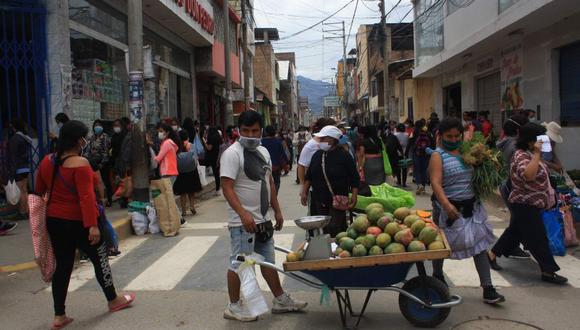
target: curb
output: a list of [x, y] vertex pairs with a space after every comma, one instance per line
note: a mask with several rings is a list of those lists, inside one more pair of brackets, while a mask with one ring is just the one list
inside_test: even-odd
[[[131, 218], [129, 215], [127, 215], [119, 219], [113, 221], [112, 225], [117, 234], [118, 240], [120, 241], [129, 237], [134, 236], [132, 227]], [[31, 261], [12, 265], [0, 266], [0, 273], [7, 273], [18, 272], [33, 269], [38, 267], [35, 261]], [[198, 195], [196, 198], [199, 201], [207, 200], [213, 197], [213, 192], [215, 189], [215, 181], [213, 181], [208, 183]]]

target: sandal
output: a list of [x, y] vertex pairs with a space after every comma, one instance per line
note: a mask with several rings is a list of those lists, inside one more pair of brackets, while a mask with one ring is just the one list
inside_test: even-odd
[[53, 322], [52, 327], [51, 325], [51, 330], [57, 330], [62, 329], [73, 322], [75, 320], [72, 318], [66, 317], [63, 323], [57, 324]]
[[197, 213], [196, 209], [195, 208], [191, 208], [190, 210], [192, 214], [192, 215], [196, 215]]
[[135, 293], [131, 293], [129, 294], [124, 294], [123, 296], [126, 300], [126, 302], [117, 306], [110, 308], [109, 307], [109, 312], [113, 313], [119, 311], [128, 307], [135, 301], [136, 297]]

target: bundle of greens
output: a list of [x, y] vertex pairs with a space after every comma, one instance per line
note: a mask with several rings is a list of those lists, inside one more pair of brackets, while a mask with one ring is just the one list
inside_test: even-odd
[[463, 143], [461, 149], [461, 154], [465, 164], [473, 167], [474, 171], [472, 181], [474, 192], [477, 198], [483, 200], [493, 196], [496, 190], [507, 177], [507, 173], [503, 164], [503, 159], [500, 151], [491, 149], [487, 146], [487, 142], [484, 136], [480, 132], [476, 132], [471, 140]]

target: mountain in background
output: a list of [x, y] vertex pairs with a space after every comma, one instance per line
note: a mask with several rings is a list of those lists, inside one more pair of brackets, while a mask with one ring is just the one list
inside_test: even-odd
[[329, 83], [324, 81], [319, 80], [315, 80], [302, 76], [297, 76], [298, 80], [300, 84], [300, 96], [304, 96], [308, 97], [309, 102], [309, 106], [314, 114], [322, 115], [323, 107], [323, 98], [328, 95], [335, 93], [335, 85]]

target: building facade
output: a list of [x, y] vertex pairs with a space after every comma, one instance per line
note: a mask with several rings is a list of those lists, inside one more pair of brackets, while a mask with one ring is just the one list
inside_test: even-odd
[[580, 138], [580, 27], [580, 7], [577, 1], [557, 0], [519, 0], [475, 1], [467, 6], [458, 6], [448, 1], [416, 0], [415, 5], [415, 24], [416, 64], [413, 73], [414, 77], [431, 79], [435, 111], [444, 116], [452, 115], [457, 116], [466, 111], [487, 111], [497, 134], [507, 117], [524, 109], [536, 110], [538, 119], [545, 122], [556, 121], [561, 125], [565, 143], [557, 145], [556, 152], [567, 169], [580, 169], [580, 160], [572, 142]]

